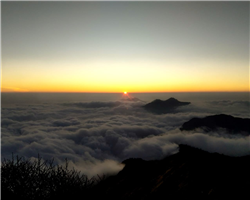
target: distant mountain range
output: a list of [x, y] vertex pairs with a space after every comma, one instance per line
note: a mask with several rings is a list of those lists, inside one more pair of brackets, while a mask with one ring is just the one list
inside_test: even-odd
[[230, 116], [231, 115], [219, 114], [221, 115], [216, 115], [208, 116], [204, 118], [194, 118], [184, 123], [180, 129], [180, 130], [184, 130], [188, 131], [193, 130], [198, 128], [202, 128], [203, 130], [207, 132], [216, 130], [219, 128], [224, 128], [228, 130], [226, 131], [232, 134], [242, 132], [243, 134], [250, 135], [250, 119], [246, 118], [242, 118]]
[[[198, 128], [200, 128], [207, 132], [218, 130], [220, 128], [225, 128], [229, 134], [235, 134], [240, 133], [244, 135], [250, 135], [250, 119], [246, 118], [233, 117], [233, 116], [222, 114], [218, 114], [220, 115], [216, 115], [208, 116], [204, 118], [194, 118], [184, 123], [180, 129], [180, 130], [184, 130], [189, 131], [194, 130]], [[178, 107], [188, 105], [191, 103], [189, 102], [181, 102], [174, 98], [169, 98], [168, 100], [164, 101], [157, 99], [143, 106], [147, 111], [157, 114], [174, 113]]]
[[154, 100], [154, 101], [143, 106], [145, 109], [156, 114], [161, 114], [175, 112], [176, 108], [180, 107], [181, 106], [189, 105], [191, 103], [189, 102], [181, 102], [174, 98], [170, 98], [167, 100], [163, 101], [159, 99]]
[[115, 176], [108, 177], [107, 179], [102, 182], [94, 189], [92, 197], [94, 198], [121, 199], [187, 199], [191, 197], [191, 199], [225, 199], [230, 197], [233, 198], [242, 199], [248, 195], [250, 184], [249, 180], [250, 176], [249, 170], [250, 166], [250, 156], [238, 157], [232, 157], [221, 155], [217, 153], [209, 153], [202, 150], [185, 145], [179, 145], [179, 153], [169, 156], [162, 160], [145, 161], [145, 160], [133, 158], [123, 161], [125, 165], [124, 169]]

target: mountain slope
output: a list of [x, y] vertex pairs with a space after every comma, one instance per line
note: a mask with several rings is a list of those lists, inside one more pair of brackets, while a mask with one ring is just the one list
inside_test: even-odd
[[210, 153], [191, 147], [184, 145], [180, 145], [180, 150], [177, 154], [167, 157], [163, 160], [147, 161], [140, 159], [130, 159], [123, 161], [126, 165], [122, 171], [115, 176], [108, 178], [96, 187], [94, 193], [93, 197], [98, 198], [99, 196], [111, 199], [158, 199], [162, 198], [173, 199], [178, 199], [182, 198], [186, 199], [190, 197], [201, 199], [213, 199], [234, 197], [239, 199], [244, 197], [244, 195], [248, 195], [248, 191], [250, 187], [250, 174], [249, 170], [250, 164], [249, 160], [250, 156], [240, 157], [230, 157], [214, 153]]

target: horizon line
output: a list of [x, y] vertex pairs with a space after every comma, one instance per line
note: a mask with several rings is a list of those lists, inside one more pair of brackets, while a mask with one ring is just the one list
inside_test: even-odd
[[[129, 93], [249, 93], [250, 91], [164, 91], [162, 92], [126, 92]], [[1, 93], [80, 93], [97, 94], [101, 94], [99, 93], [108, 94], [106, 93], [111, 94], [119, 94], [124, 92], [60, 92], [52, 91], [54, 92], [48, 91], [44, 91], [38, 92], [40, 91], [36, 91], [32, 92], [34, 91], [29, 92], [25, 91], [26, 92], [17, 92], [11, 91], [9, 92], [5, 91], [1, 91]]]

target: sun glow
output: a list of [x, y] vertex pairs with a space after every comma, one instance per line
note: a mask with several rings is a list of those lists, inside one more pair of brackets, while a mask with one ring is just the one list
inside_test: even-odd
[[129, 95], [127, 91], [124, 91], [122, 95], [122, 99], [125, 100], [130, 100], [132, 97], [133, 96]]

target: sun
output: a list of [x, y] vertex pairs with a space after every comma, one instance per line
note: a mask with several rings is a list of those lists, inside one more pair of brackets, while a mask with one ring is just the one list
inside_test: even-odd
[[124, 92], [125, 96], [127, 93], [125, 90]]

